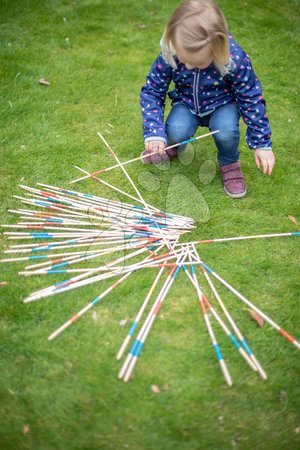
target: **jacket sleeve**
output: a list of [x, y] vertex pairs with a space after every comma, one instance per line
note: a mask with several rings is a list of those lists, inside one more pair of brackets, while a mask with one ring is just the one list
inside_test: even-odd
[[142, 109], [143, 127], [143, 134], [145, 140], [155, 139], [160, 140], [167, 141], [164, 122], [164, 111], [167, 92], [172, 79], [172, 67], [166, 63], [161, 53], [152, 65], [150, 72], [146, 79], [146, 82], [141, 90], [140, 99], [140, 104]]
[[246, 140], [250, 149], [263, 148], [270, 151], [272, 148], [270, 124], [266, 112], [266, 103], [262, 96], [262, 89], [261, 84], [254, 72], [249, 56], [243, 51], [242, 55], [238, 59], [234, 61], [236, 63], [230, 75], [231, 83], [231, 87], [234, 93], [236, 100], [244, 121], [247, 126]]

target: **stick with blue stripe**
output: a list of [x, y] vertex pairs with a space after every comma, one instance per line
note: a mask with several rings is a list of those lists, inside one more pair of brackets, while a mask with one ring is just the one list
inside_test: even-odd
[[[94, 269], [90, 268], [75, 269], [53, 268], [55, 269], [41, 270], [36, 270], [35, 272], [25, 271], [21, 271], [17, 273], [20, 275], [28, 276], [33, 275], [39, 275], [62, 274], [71, 274], [85, 273], [89, 272]], [[161, 268], [163, 264], [154, 263], [146, 264], [140, 263], [142, 264], [135, 264], [131, 266], [126, 266], [125, 271], [131, 271], [140, 270], [146, 268]], [[106, 272], [98, 278], [97, 281], [100, 281], [108, 278], [114, 275], [103, 265], [99, 270], [99, 272]], [[124, 272], [124, 266], [114, 266], [114, 270], [119, 274]], [[166, 267], [173, 267], [175, 263], [166, 264]], [[186, 263], [183, 265], [187, 265], [191, 263]], [[81, 286], [76, 285], [77, 288]], [[181, 264], [178, 265], [181, 266]]]
[[[25, 189], [38, 192], [34, 194], [26, 194], [30, 197], [33, 197], [37, 205], [47, 207], [50, 205], [59, 206], [63, 205], [64, 209], [68, 208], [71, 212], [77, 211], [81, 211], [81, 218], [94, 215], [93, 218], [99, 221], [100, 217], [104, 220], [102, 226], [109, 225], [109, 223], [117, 223], [119, 226], [121, 221], [126, 225], [130, 219], [136, 224], [135, 210], [127, 211], [127, 209], [113, 206], [107, 202], [99, 205], [94, 202], [88, 202], [84, 199], [76, 200], [67, 198], [64, 196], [52, 194], [57, 198], [54, 199], [50, 197], [45, 199], [45, 195], [51, 195], [46, 192], [22, 186]], [[40, 192], [43, 195], [39, 195]]]
[[[83, 255], [95, 254], [101, 251], [99, 249], [92, 250], [88, 250], [71, 252], [53, 254], [41, 255], [36, 255], [28, 256], [24, 258], [9, 258], [5, 260], [0, 260], [0, 262], [6, 262], [27, 260], [44, 259], [55, 258], [52, 260], [36, 264], [30, 265], [25, 267], [25, 270], [36, 269], [34, 270], [40, 269], [49, 265], [49, 263], [54, 264], [63, 262], [71, 260], [76, 257]], [[133, 248], [142, 245], [147, 245], [147, 241], [137, 240], [139, 241], [135, 241], [131, 248]], [[106, 252], [107, 250], [103, 248], [102, 252]], [[124, 241], [118, 241], [123, 243]], [[92, 243], [90, 249], [93, 245]]]
[[[78, 256], [85, 255], [94, 254], [100, 252], [100, 249], [93, 249], [95, 250], [76, 252], [62, 253], [42, 255], [34, 256], [34, 255], [23, 258], [12, 258], [4, 260], [0, 260], [0, 262], [4, 261], [6, 262], [22, 260], [26, 260], [45, 259], [54, 258], [53, 260], [31, 265], [25, 267], [25, 270], [35, 269], [36, 270], [45, 268], [45, 266], [49, 266], [49, 263], [53, 264], [60, 263], [65, 261], [69, 261], [69, 258], [73, 259]], [[127, 247], [131, 249], [149, 245], [147, 241], [142, 241], [138, 240], [136, 243], [135, 241], [133, 246]], [[104, 252], [111, 252], [107, 249], [102, 249], [102, 255], [108, 254]], [[91, 243], [90, 248], [94, 245]], [[155, 248], [152, 246], [151, 244], [151, 248]]]
[[87, 312], [97, 304], [116, 287], [126, 280], [131, 274], [133, 272], [129, 272], [122, 277], [114, 283], [111, 286], [98, 296], [92, 301], [73, 316], [55, 331], [48, 337], [49, 342], [50, 341], [54, 339], [60, 334], [67, 328], [74, 323]]
[[[103, 205], [103, 201], [106, 208], [112, 204], [114, 205], [123, 211], [125, 208], [131, 214], [135, 214], [138, 212], [144, 215], [149, 214], [145, 208], [139, 205], [134, 205], [127, 203], [123, 202], [118, 202], [111, 200], [104, 199], [90, 194], [81, 193], [77, 191], [72, 191], [41, 183], [36, 183], [39, 185], [46, 188], [50, 191], [62, 193], [68, 196], [74, 197], [78, 197], [86, 201], [88, 199], [97, 203], [98, 204]], [[194, 223], [193, 219], [188, 217], [175, 214], [171, 214], [167, 212], [158, 209], [148, 204], [147, 203], [147, 207], [154, 211], [153, 215], [158, 218], [163, 218], [167, 221], [171, 220], [177, 223], [181, 223], [193, 225]], [[125, 192], [121, 191], [121, 193], [128, 197], [132, 198], [140, 203], [143, 203], [134, 197], [130, 196]], [[113, 186], [109, 185], [113, 190], [118, 189]], [[85, 173], [89, 173], [79, 168], [77, 168]], [[101, 179], [94, 178], [98, 181]]]
[[[57, 194], [51, 194], [54, 198], [50, 197], [46, 200], [54, 203], [58, 202], [62, 202], [63, 204], [67, 204], [69, 208], [73, 209], [77, 209], [86, 211], [86, 209], [93, 211], [98, 214], [98, 208], [96, 208], [95, 204], [90, 204], [86, 205], [86, 200], [79, 201], [78, 199], [74, 200], [66, 199], [62, 196]], [[24, 186], [20, 186], [24, 189], [35, 193], [35, 197], [37, 196], [39, 201], [40, 199], [38, 193], [42, 195], [41, 199], [44, 200], [44, 197], [50, 194], [44, 191]], [[147, 229], [153, 228], [153, 225], [159, 230], [165, 224], [159, 225], [161, 219], [155, 218], [155, 221], [152, 217], [152, 227]], [[120, 212], [118, 209], [118, 219], [116, 219], [119, 227], [121, 221], [125, 221], [125, 224], [128, 220], [128, 217], [124, 218], [120, 217]], [[124, 172], [131, 183], [133, 183], [126, 171]], [[107, 213], [101, 207], [101, 213], [105, 215]], [[176, 226], [174, 230], [180, 230], [181, 226]], [[153, 217], [153, 213], [146, 207], [148, 209], [148, 213]], [[109, 220], [113, 221], [111, 214], [109, 212]], [[132, 218], [136, 224], [135, 213]], [[46, 233], [44, 237], [40, 234], [38, 237], [43, 238], [41, 237], [47, 238]], [[140, 198], [142, 198], [136, 188], [135, 188]], [[163, 235], [162, 231], [160, 234]], [[32, 193], [28, 195], [33, 195]], [[43, 203], [42, 201], [38, 203]], [[150, 230], [153, 232], [154, 230]], [[168, 231], [168, 235], [170, 234]]]
[[[9, 250], [7, 250], [3, 253], [8, 254], [25, 253], [46, 252], [56, 250], [75, 248], [88, 247], [98, 246], [102, 245], [106, 245], [110, 246], [116, 243], [124, 242], [124, 238], [121, 240], [111, 240], [115, 237], [111, 236], [108, 238], [98, 237], [86, 238], [70, 239], [53, 243], [48, 242], [41, 244], [24, 244], [15, 246], [11, 246]], [[136, 239], [142, 239], [142, 235], [141, 238]], [[136, 240], [134, 238], [133, 242]]]
[[[58, 223], [62, 221], [67, 221], [76, 224], [81, 222], [82, 217], [79, 217], [70, 211], [64, 213], [54, 212], [47, 212], [38, 210], [24, 209], [17, 209], [19, 210], [9, 209], [8, 212], [10, 213], [19, 215], [21, 219], [32, 220], [43, 220], [43, 219], [52, 221]], [[101, 220], [101, 217], [96, 219]]]
[[[84, 285], [90, 284], [103, 279], [104, 275], [93, 276], [102, 271], [102, 267], [93, 269], [88, 272], [66, 280], [35, 292], [25, 299], [24, 298], [24, 303], [35, 301], [44, 298], [80, 287]], [[143, 248], [129, 254], [121, 258], [119, 258], [110, 263], [105, 266], [111, 269], [111, 271], [109, 275], [113, 276], [116, 275], [112, 272], [114, 268], [113, 266], [126, 260], [133, 257], [137, 256], [142, 253], [149, 251], [147, 248]], [[92, 277], [86, 280], [89, 276]]]
[[[91, 302], [88, 304], [72, 317], [68, 320], [48, 337], [48, 340], [52, 340], [55, 338], [71, 325], [97, 304], [116, 287], [125, 281], [134, 271], [130, 271], [124, 275], [119, 279], [115, 282], [107, 289], [98, 296]], [[145, 261], [149, 261], [151, 258], [152, 254], [149, 255], [149, 256], [145, 258]]]
[[103, 214], [108, 216], [109, 220], [110, 219], [115, 216], [119, 217], [122, 213], [131, 217], [134, 217], [137, 212], [134, 205], [123, 202], [113, 200], [82, 193], [75, 191], [71, 191], [60, 188], [54, 186], [38, 183], [38, 185], [45, 187], [51, 192], [58, 193], [62, 198], [66, 198], [70, 199], [74, 201], [74, 196], [77, 201], [79, 200], [84, 203], [92, 206], [100, 208]]
[[[219, 130], [215, 130], [215, 131], [207, 133], [206, 134], [191, 138], [169, 146], [165, 147], [165, 151], [174, 148], [178, 146], [187, 144], [204, 138], [210, 136], [219, 132]], [[90, 177], [92, 177], [99, 174], [107, 172], [113, 169], [121, 167], [117, 163], [116, 165], [103, 169], [97, 171], [89, 174], [86, 176], [77, 179], [70, 182], [70, 184], [73, 184]], [[122, 165], [126, 165], [136, 161], [144, 159], [146, 157], [154, 155], [160, 152], [158, 151], [154, 151], [152, 152], [135, 158], [122, 163]]]
[[228, 369], [222, 354], [216, 338], [207, 312], [202, 292], [199, 285], [194, 266], [191, 266], [192, 276], [194, 281], [194, 285], [196, 289], [200, 306], [202, 310], [204, 320], [216, 354], [218, 361], [226, 382], [230, 386], [232, 386], [232, 380]]
[[114, 158], [128, 180], [131, 185], [135, 191], [138, 197], [142, 203], [144, 207], [153, 218], [155, 226], [157, 227], [158, 231], [166, 245], [169, 249], [171, 248], [170, 244], [168, 240], [163, 234], [153, 215], [153, 211], [151, 211], [151, 208], [149, 209], [144, 199], [138, 189], [121, 162], [116, 154], [103, 136], [100, 132], [97, 132], [98, 136], [99, 136]]
[[[164, 285], [159, 295], [158, 300], [153, 311], [149, 313], [149, 315], [142, 330], [141, 334], [139, 334], [133, 345], [127, 358], [124, 363], [123, 367], [126, 371], [123, 375], [123, 379], [126, 383], [130, 378], [137, 362], [148, 335], [156, 318], [164, 300], [170, 288], [180, 269], [180, 267], [174, 267], [170, 275], [171, 279]], [[120, 373], [118, 378], [122, 378], [122, 373]]]
[[[59, 294], [84, 286], [97, 282], [105, 280], [112, 277], [145, 268], [146, 267], [151, 266], [151, 262], [143, 260], [142, 262], [128, 266], [116, 266], [116, 264], [122, 262], [126, 258], [128, 259], [137, 255], [137, 251], [124, 258], [120, 258], [112, 263], [106, 264], [105, 269], [106, 273], [98, 275], [98, 273], [103, 272], [103, 266], [96, 269], [90, 270], [88, 272], [57, 283], [49, 287], [36, 292], [25, 298], [24, 303], [28, 303], [34, 301], [54, 295]], [[146, 248], [139, 251], [140, 253], [150, 250]], [[163, 245], [156, 250], [160, 251]], [[97, 275], [92, 276], [92, 272]], [[151, 251], [151, 255], [155, 252]]]
[[[258, 239], [265, 238], [286, 237], [299, 237], [300, 235], [300, 231], [293, 231], [295, 232], [278, 233], [266, 234], [256, 235], [242, 236], [232, 237], [220, 238], [201, 240], [190, 242], [188, 243], [193, 245], [196, 244], [206, 244], [223, 242], [238, 241], [245, 240]], [[182, 246], [186, 244], [185, 243], [177, 244]]]
[[143, 314], [145, 309], [147, 306], [155, 288], [161, 277], [165, 269], [165, 263], [160, 269], [142, 305], [131, 327], [120, 348], [117, 354], [116, 359], [119, 360], [121, 359], [130, 341], [133, 336], [136, 329]]
[[295, 346], [300, 351], [300, 342], [294, 337], [287, 332], [282, 328], [274, 321], [267, 315], [250, 301], [215, 272], [204, 263], [205, 262], [200, 261], [201, 264], [206, 270], [208, 272], [221, 282], [226, 288], [232, 292], [235, 296], [241, 300], [248, 306], [253, 310], [259, 314], [265, 321], [271, 325], [271, 327], [278, 331], [284, 338]]
[[240, 330], [225, 306], [221, 298], [212, 281], [207, 272], [203, 266], [201, 266], [205, 277], [212, 291], [214, 296], [218, 302], [236, 335], [240, 343], [244, 349], [250, 361], [252, 361], [252, 366], [249, 361], [248, 361], [253, 370], [257, 370], [260, 376], [265, 380], [267, 379], [267, 375], [256, 357], [247, 343], [245, 339]]
[[[218, 313], [210, 303], [204, 294], [201, 289], [203, 299], [207, 306], [209, 310], [225, 333], [229, 338], [234, 347], [238, 350], [241, 355], [249, 365], [254, 371], [258, 371], [256, 367], [242, 346], [238, 341], [235, 336], [229, 329]], [[188, 276], [191, 282], [194, 284], [194, 281], [189, 272], [189, 271], [184, 268], [185, 272]]]
[[[19, 199], [22, 203], [26, 204], [33, 205], [40, 207], [57, 211], [62, 211], [67, 213], [70, 212], [70, 208], [59, 206], [56, 205], [48, 201], [41, 201], [27, 198], [15, 195], [12, 197]], [[79, 217], [80, 218], [86, 215], [78, 212], [71, 209], [73, 215], [75, 215]]]
[[[160, 308], [180, 270], [180, 266], [174, 265], [170, 272], [159, 293], [144, 323], [138, 334], [120, 371], [118, 377], [126, 382], [130, 379], [134, 368], [138, 360], [140, 354], [144, 345], [145, 341], [158, 314]], [[180, 257], [176, 262], [184, 262], [184, 257]]]
[[[17, 229], [40, 230], [42, 233], [42, 230], [53, 230], [62, 230], [67, 232], [72, 231], [70, 232], [87, 233], [95, 233], [100, 231], [98, 228], [96, 230], [84, 228], [73, 227], [65, 226], [65, 223], [61, 222], [58, 226], [52, 226], [48, 224], [41, 222], [35, 223], [37, 222], [19, 222], [18, 224], [12, 225], [5, 224], [1, 225], [2, 228]], [[111, 224], [107, 223], [97, 224], [98, 227], [103, 225], [106, 229]], [[95, 227], [93, 223], [88, 224]]]
[[[126, 196], [132, 200], [133, 200], [138, 203], [142, 203], [139, 199], [117, 188], [109, 183], [106, 182], [100, 178], [96, 177], [97, 176], [92, 176], [93, 179], [110, 188], [121, 194]], [[77, 166], [74, 166], [76, 169], [90, 176], [90, 173], [83, 169]], [[157, 208], [152, 207], [151, 205], [147, 204], [151, 209], [159, 213], [159, 209]]]
[[203, 293], [203, 298], [209, 310], [215, 318], [225, 333], [229, 338], [234, 347], [238, 350], [241, 355], [252, 369], [255, 371], [257, 371], [256, 367], [249, 357], [239, 341], [236, 338], [233, 332], [229, 330], [229, 329], [222, 319], [210, 303], [204, 294]]
[[[46, 274], [47, 271], [64, 267], [64, 268], [68, 268], [73, 265], [83, 261], [87, 261], [92, 259], [97, 258], [116, 252], [129, 250], [134, 247], [130, 244], [125, 244], [120, 246], [104, 249], [93, 252], [87, 252], [82, 255], [71, 256], [67, 258], [63, 258], [63, 260], [55, 264], [51, 261], [45, 264], [45, 265], [42, 269], [38, 268], [34, 265], [30, 267], [31, 271], [26, 270], [21, 272], [21, 274], [26, 275], [33, 275], [37, 273], [36, 268], [40, 274], [43, 270]], [[89, 270], [93, 270], [90, 267]], [[36, 265], [39, 266], [40, 264]]]
[[[96, 220], [99, 227], [99, 220], [101, 219], [100, 226], [108, 225], [115, 220], [118, 220], [118, 224], [122, 221], [126, 224], [125, 217], [121, 218], [120, 210], [114, 210], [111, 204], [109, 212], [96, 204], [87, 202], [82, 200], [80, 201], [72, 199], [71, 201], [62, 196], [56, 195], [56, 200], [50, 197], [45, 199], [46, 192], [37, 190], [37, 192], [41, 192], [42, 196], [38, 194], [26, 194], [30, 197], [34, 197], [32, 199], [15, 196], [17, 198], [21, 199], [23, 203], [32, 204], [44, 208], [64, 212], [64, 215], [72, 213], [72, 217], [76, 217], [82, 219], [87, 218]], [[28, 190], [33, 188], [22, 187]]]
[[91, 233], [47, 233], [25, 232], [4, 232], [3, 235], [9, 236], [8, 239], [11, 240], [23, 240], [40, 239], [38, 240], [45, 239], [49, 239], [72, 238], [84, 238], [82, 237], [91, 238], [96, 238], [99, 234], [99, 230], [97, 230]]

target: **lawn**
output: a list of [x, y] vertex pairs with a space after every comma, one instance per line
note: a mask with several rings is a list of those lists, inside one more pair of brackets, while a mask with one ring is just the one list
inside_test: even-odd
[[[220, 331], [217, 335], [234, 381], [232, 388], [225, 385], [192, 288], [181, 273], [164, 304], [146, 344], [132, 380], [126, 384], [117, 379], [119, 364], [114, 357], [153, 280], [153, 272], [136, 273], [117, 291], [54, 342], [46, 341], [50, 333], [109, 285], [94, 285], [27, 305], [22, 302], [26, 295], [51, 283], [42, 277], [23, 278], [17, 274], [24, 264], [1, 264], [0, 308], [1, 364], [0, 397], [0, 447], [4, 450], [109, 450], [175, 450], [228, 449], [295, 450], [300, 448], [300, 364], [297, 350], [266, 324], [260, 329], [243, 304], [222, 288], [220, 292], [268, 374], [268, 380], [264, 382], [248, 369]], [[112, 159], [96, 134], [101, 130], [122, 161], [138, 156], [143, 147], [139, 92], [151, 64], [159, 51], [159, 39], [177, 1], [99, 0], [2, 0], [0, 6], [1, 66], [0, 194], [2, 223], [15, 223], [7, 209], [21, 207], [14, 195], [20, 195], [19, 183], [31, 186], [41, 182], [68, 188], [71, 180], [80, 176], [74, 165], [92, 171], [112, 164]], [[128, 170], [147, 202], [157, 207], [193, 217], [199, 227], [191, 234], [192, 239], [292, 231], [299, 229], [299, 63], [298, 59], [300, 6], [298, 1], [218, 0], [234, 37], [250, 54], [256, 72], [262, 82], [272, 128], [277, 163], [272, 176], [265, 176], [258, 170], [242, 136], [240, 150], [248, 191], [246, 198], [234, 201], [224, 195], [216, 165], [216, 152], [210, 138], [189, 147], [183, 159], [163, 168], [132, 164]], [[299, 241], [294, 237], [216, 244], [201, 247], [201, 254], [206, 262], [289, 332], [300, 338], [299, 277]], [[110, 197], [111, 192], [91, 179], [74, 185], [79, 191]], [[104, 178], [132, 194], [127, 180], [117, 169]], [[152, 392], [151, 385], [160, 386], [161, 393]], [[38, 84], [42, 77], [50, 82], [49, 86]], [[7, 242], [1, 235], [1, 254]]]

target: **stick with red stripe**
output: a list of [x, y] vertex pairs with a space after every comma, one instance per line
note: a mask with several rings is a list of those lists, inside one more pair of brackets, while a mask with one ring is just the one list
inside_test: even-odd
[[[228, 336], [230, 340], [234, 346], [252, 369], [257, 372], [257, 369], [254, 363], [250, 358], [240, 343], [239, 343], [234, 335], [229, 329], [218, 313], [210, 303], [202, 291], [198, 282], [198, 285], [201, 291], [203, 300], [214, 317], [227, 336]], [[185, 272], [196, 289], [196, 286], [194, 280], [190, 274], [189, 271], [184, 268]]]
[[265, 321], [271, 325], [271, 327], [278, 331], [284, 338], [290, 342], [297, 348], [300, 350], [300, 343], [291, 335], [282, 328], [267, 315], [257, 307], [250, 301], [234, 288], [209, 267], [202, 261], [200, 261], [201, 264], [206, 270], [208, 272], [221, 282], [221, 283], [237, 297], [253, 310], [259, 314]]
[[121, 359], [131, 339], [132, 338], [141, 318], [147, 306], [155, 288], [161, 277], [164, 271], [167, 264], [165, 263], [164, 263], [161, 268], [156, 277], [143, 303], [134, 321], [117, 354], [116, 359], [119, 360]]
[[207, 281], [212, 291], [214, 296], [218, 302], [224, 314], [228, 320], [238, 339], [247, 354], [249, 358], [254, 364], [254, 370], [257, 370], [261, 377], [265, 380], [267, 379], [267, 375], [260, 363], [252, 351], [250, 347], [246, 341], [240, 330], [225, 306], [221, 298], [212, 281], [207, 272], [203, 266], [201, 266], [202, 270]]
[[[180, 266], [174, 265], [170, 272], [161, 289], [150, 311], [131, 348], [127, 357], [124, 362], [123, 366], [119, 372], [119, 379], [124, 379], [125, 383], [129, 380], [140, 355], [146, 339], [150, 331], [155, 319], [164, 300], [180, 270]], [[184, 262], [184, 257], [180, 257], [176, 262]]]
[[148, 206], [137, 188], [135, 184], [131, 178], [116, 154], [100, 132], [97, 132], [98, 135], [101, 139], [110, 152], [113, 157], [116, 161], [119, 166], [135, 191], [138, 196], [144, 207], [153, 218], [154, 225], [155, 225], [162, 238], [165, 243], [165, 244], [170, 250], [170, 244], [166, 238], [164, 237], [161, 229], [157, 223], [153, 215], [153, 212], [148, 207]]
[[216, 338], [205, 306], [204, 297], [199, 285], [194, 266], [191, 266], [192, 277], [194, 281], [194, 286], [196, 290], [198, 296], [199, 304], [203, 314], [203, 318], [205, 323], [216, 354], [219, 364], [225, 380], [228, 385], [232, 387], [232, 379], [222, 354]]
[[[296, 232], [280, 233], [265, 234], [257, 235], [241, 236], [235, 237], [221, 238], [211, 239], [201, 240], [190, 242], [188, 243], [193, 245], [202, 244], [206, 244], [222, 242], [238, 241], [242, 240], [246, 240], [262, 238], [286, 237], [295, 236], [300, 236], [300, 231], [294, 231]], [[182, 244], [177, 244], [180, 246], [186, 245], [186, 243], [180, 243]]]
[[[105, 276], [101, 275], [97, 276], [97, 272], [102, 272], [102, 267], [100, 268], [96, 268], [88, 272], [69, 279], [40, 290], [32, 294], [28, 297], [24, 299], [24, 303], [28, 303], [34, 301], [54, 295], [80, 287], [84, 285], [90, 284], [101, 280]], [[108, 269], [114, 270], [113, 266], [119, 263], [123, 263], [127, 259], [137, 256], [149, 250], [146, 248], [144, 248], [133, 252], [106, 265]], [[111, 276], [116, 275], [112, 272], [111, 272]], [[91, 277], [87, 280], [85, 279]]]
[[[164, 151], [177, 147], [177, 146], [186, 144], [192, 142], [196, 141], [205, 137], [210, 136], [219, 132], [219, 130], [215, 130], [215, 131], [207, 133], [203, 135], [195, 137], [193, 137], [187, 140], [167, 146], [164, 150]], [[90, 177], [92, 177], [99, 174], [104, 173], [116, 168], [120, 168], [118, 164], [104, 169], [99, 170], [88, 175], [71, 181], [70, 184], [73, 184]], [[122, 163], [122, 165], [126, 165], [156, 154], [160, 152], [157, 150], [145, 155], [143, 155], [127, 161]]]

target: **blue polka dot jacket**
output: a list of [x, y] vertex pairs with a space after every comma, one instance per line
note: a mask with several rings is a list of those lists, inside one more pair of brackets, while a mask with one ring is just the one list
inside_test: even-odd
[[[167, 63], [161, 53], [154, 62], [142, 88], [140, 98], [143, 120], [143, 132], [145, 140], [167, 140], [164, 123], [164, 111], [167, 92], [172, 105], [180, 102], [186, 104], [193, 113], [200, 116], [209, 114], [222, 105], [236, 102], [244, 121], [247, 126], [246, 139], [250, 149], [261, 148], [268, 149], [272, 148], [270, 124], [266, 112], [266, 103], [262, 96], [262, 89], [260, 81], [255, 74], [249, 57], [229, 34], [230, 50], [230, 61], [226, 75], [222, 76], [216, 67], [212, 64], [204, 70], [196, 69], [189, 70], [176, 58], [177, 70]], [[168, 92], [170, 84], [174, 82], [174, 89]]]

